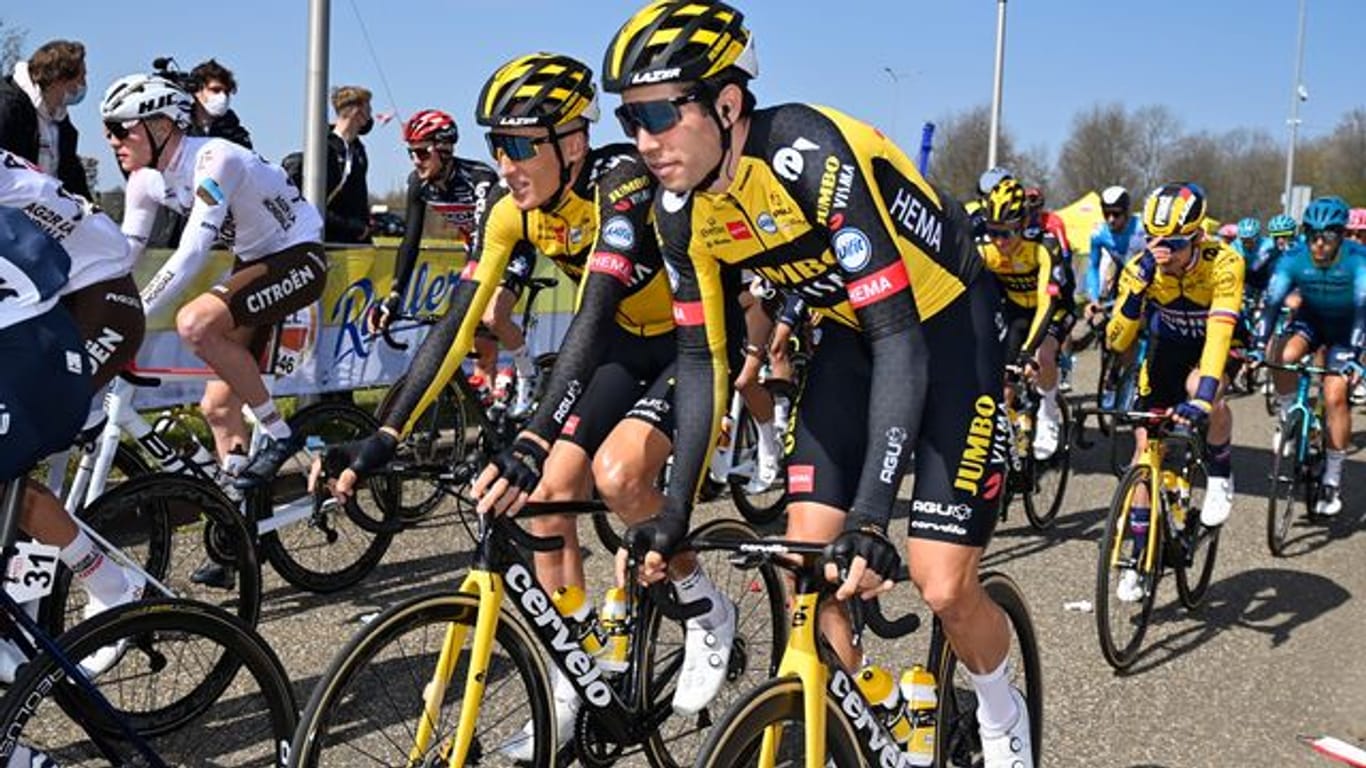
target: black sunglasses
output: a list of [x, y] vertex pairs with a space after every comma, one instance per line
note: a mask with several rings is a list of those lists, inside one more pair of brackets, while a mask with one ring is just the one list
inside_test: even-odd
[[1321, 238], [1330, 244], [1339, 242], [1343, 236], [1343, 230], [1339, 228], [1333, 227], [1322, 229], [1316, 229], [1308, 227], [1304, 227], [1305, 240], [1311, 243]]
[[1002, 227], [986, 226], [986, 234], [989, 239], [1009, 239], [1018, 236], [1021, 232], [1021, 228], [1017, 227]]
[[1122, 218], [1126, 218], [1130, 215], [1127, 210], [1119, 208], [1115, 208], [1111, 209], [1102, 209], [1104, 219]]
[[407, 154], [412, 158], [421, 161], [425, 161], [435, 149], [434, 147], [410, 147], [407, 148]]
[[108, 121], [104, 123], [106, 134], [111, 136], [121, 141], [126, 140], [132, 130], [140, 121], [134, 120], [122, 122], [116, 121]]
[[528, 160], [534, 157], [538, 152], [537, 147], [542, 144], [550, 143], [554, 140], [554, 136], [533, 137], [491, 132], [487, 132], [486, 139], [489, 150], [495, 161], [500, 159], [500, 155], [505, 155], [510, 161], [517, 162]]
[[680, 106], [690, 103], [702, 101], [703, 95], [695, 90], [674, 98], [623, 103], [614, 111], [625, 134], [633, 140], [641, 128], [652, 134], [659, 134], [669, 130], [679, 123], [682, 118]]

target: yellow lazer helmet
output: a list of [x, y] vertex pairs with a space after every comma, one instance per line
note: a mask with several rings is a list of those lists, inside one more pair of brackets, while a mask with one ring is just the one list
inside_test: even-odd
[[1000, 181], [988, 192], [984, 207], [987, 221], [991, 223], [1002, 223], [1023, 220], [1026, 214], [1026, 196], [1025, 189], [1016, 179], [1008, 177]]
[[1142, 222], [1148, 236], [1155, 238], [1178, 237], [1192, 237], [1204, 231], [1201, 225], [1206, 216], [1207, 206], [1205, 192], [1195, 183], [1183, 182], [1163, 185], [1149, 195], [1144, 205]]
[[592, 71], [588, 66], [568, 56], [548, 53], [535, 53], [516, 58], [499, 68], [487, 81], [478, 97], [476, 120], [479, 125], [495, 128], [538, 126], [554, 127], [563, 125], [577, 118], [595, 122], [599, 116]]
[[627, 87], [670, 82], [691, 82], [707, 80], [734, 68], [750, 78], [758, 76], [758, 66], [751, 34], [743, 24], [743, 14], [727, 4], [713, 0], [656, 0], [630, 18], [615, 35], [604, 57], [603, 86], [608, 92], [619, 93]]

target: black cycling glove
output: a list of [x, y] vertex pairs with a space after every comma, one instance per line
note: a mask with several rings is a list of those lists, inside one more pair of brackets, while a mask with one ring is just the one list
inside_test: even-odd
[[518, 437], [510, 447], [492, 459], [490, 464], [497, 469], [499, 476], [507, 481], [512, 486], [529, 493], [539, 484], [542, 474], [543, 465], [549, 452], [539, 444], [525, 437]]
[[843, 575], [856, 557], [862, 556], [867, 564], [867, 568], [884, 580], [895, 578], [902, 567], [900, 557], [896, 547], [888, 540], [882, 530], [877, 526], [865, 524], [860, 527], [845, 530], [831, 543], [827, 546], [824, 555], [826, 561], [834, 563]]
[[330, 447], [325, 454], [324, 465], [326, 476], [336, 478], [346, 469], [352, 469], [361, 479], [370, 476], [382, 469], [392, 460], [396, 452], [398, 441], [393, 435], [383, 431], [379, 431], [363, 439], [336, 446]]
[[672, 556], [686, 538], [688, 533], [688, 521], [681, 515], [668, 513], [667, 500], [665, 512], [629, 528], [623, 540], [624, 545], [638, 557], [643, 558], [646, 553], [653, 551], [667, 558]]

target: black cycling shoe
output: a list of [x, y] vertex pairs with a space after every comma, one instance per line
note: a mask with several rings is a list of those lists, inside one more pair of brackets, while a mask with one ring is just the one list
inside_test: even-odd
[[273, 481], [276, 475], [284, 463], [301, 449], [303, 442], [299, 435], [294, 434], [283, 440], [277, 440], [268, 436], [264, 445], [241, 471], [233, 481], [233, 487], [239, 490], [250, 490]]
[[227, 590], [234, 589], [236, 585], [235, 576], [235, 568], [217, 563], [212, 560], [207, 560], [196, 569], [189, 578], [192, 583], [213, 588]]

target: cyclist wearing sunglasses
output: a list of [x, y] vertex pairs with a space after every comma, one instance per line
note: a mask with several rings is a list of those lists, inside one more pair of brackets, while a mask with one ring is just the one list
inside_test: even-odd
[[251, 407], [267, 436], [266, 444], [245, 467], [234, 466], [238, 487], [245, 489], [271, 481], [285, 460], [301, 449], [263, 383], [258, 362], [269, 329], [294, 312], [314, 303], [322, 294], [326, 278], [321, 218], [281, 169], [247, 149], [224, 139], [188, 136], [194, 97], [161, 76], [137, 74], [118, 79], [110, 86], [100, 107], [108, 142], [128, 178], [123, 229], [136, 257], [144, 251], [160, 205], [189, 217], [178, 247], [141, 293], [148, 318], [176, 306], [209, 262], [210, 250], [219, 239], [230, 242], [236, 259], [230, 275], [210, 289], [179, 306], [174, 317], [179, 335], [220, 377], [207, 383], [200, 408], [212, 428], [219, 456], [235, 466], [250, 437], [241, 411], [243, 401]]
[[1131, 213], [1131, 195], [1123, 186], [1109, 186], [1100, 193], [1100, 198], [1103, 221], [1097, 225], [1092, 235], [1089, 254], [1089, 264], [1084, 292], [1089, 301], [1087, 318], [1099, 310], [1101, 303], [1114, 295], [1115, 280], [1125, 264], [1145, 250], [1146, 243], [1139, 216]]
[[[1347, 205], [1340, 197], [1323, 197], [1312, 201], [1303, 214], [1304, 243], [1295, 245], [1280, 258], [1267, 288], [1265, 310], [1257, 332], [1259, 341], [1265, 341], [1276, 324], [1282, 305], [1292, 290], [1300, 294], [1300, 304], [1276, 362], [1293, 363], [1312, 353], [1326, 353], [1326, 366], [1345, 372], [1349, 377], [1324, 377], [1323, 386], [1329, 447], [1321, 492], [1315, 511], [1321, 515], [1337, 515], [1343, 506], [1340, 490], [1341, 469], [1351, 437], [1351, 414], [1347, 391], [1362, 377], [1362, 361], [1366, 346], [1366, 247], [1344, 237], [1350, 214]], [[1294, 401], [1294, 374], [1278, 373], [1275, 379], [1282, 412]]]
[[1061, 342], [1067, 335], [1067, 310], [1063, 298], [1068, 289], [1061, 245], [1053, 238], [1048, 236], [1036, 241], [1024, 238], [1028, 215], [1025, 189], [1014, 178], [1001, 181], [988, 193], [985, 205], [986, 240], [978, 246], [984, 264], [996, 277], [1004, 294], [1003, 306], [1006, 328], [1005, 359], [1038, 370], [1036, 385], [1041, 397], [1038, 424], [1032, 450], [1039, 460], [1050, 458], [1058, 448], [1062, 415], [1058, 403], [1058, 354]]
[[[1221, 525], [1231, 512], [1234, 488], [1231, 465], [1232, 417], [1222, 394], [1234, 371], [1229, 370], [1229, 352], [1240, 324], [1244, 271], [1243, 259], [1217, 237], [1207, 236], [1201, 226], [1208, 206], [1203, 189], [1192, 183], [1170, 183], [1156, 189], [1146, 200], [1141, 220], [1149, 240], [1146, 252], [1128, 262], [1121, 274], [1115, 312], [1107, 328], [1107, 343], [1116, 353], [1129, 348], [1145, 324], [1151, 343], [1140, 376], [1138, 410], [1173, 410], [1174, 419], [1200, 427], [1208, 425], [1205, 460], [1208, 482], [1200, 523], [1209, 526]], [[1143, 593], [1136, 571], [1122, 573], [1118, 593], [1121, 600], [1137, 600]], [[1147, 525], [1143, 515], [1149, 510], [1146, 489], [1138, 490], [1134, 503], [1136, 525]], [[1146, 429], [1135, 428], [1135, 463], [1146, 443]]]
[[[974, 676], [988, 767], [1029, 764], [1029, 722], [1021, 695], [1011, 687], [1006, 667], [1007, 623], [977, 581], [978, 562], [999, 514], [1005, 431], [999, 427], [1002, 373], [999, 293], [974, 247], [970, 221], [962, 205], [925, 180], [908, 157], [877, 130], [832, 109], [793, 104], [758, 110], [747, 84], [758, 72], [752, 38], [739, 11], [725, 3], [663, 0], [649, 4], [620, 28], [605, 54], [604, 88], [623, 95], [617, 116], [663, 188], [653, 211], [673, 285], [678, 332], [677, 447], [667, 500], [660, 515], [630, 531], [632, 541], [650, 550], [640, 574], [648, 582], [665, 578], [664, 563], [683, 537], [729, 397], [727, 316], [737, 305], [735, 272], [747, 268], [800, 297], [826, 320], [807, 372], [788, 468], [788, 538], [829, 543], [852, 554], [853, 567], [839, 589], [840, 598], [888, 590], [901, 558], [886, 534], [893, 503], [914, 455], [916, 481], [907, 540], [912, 577]], [[818, 617], [848, 666], [859, 668], [846, 613], [835, 603]]]

